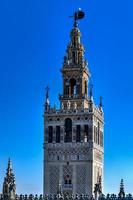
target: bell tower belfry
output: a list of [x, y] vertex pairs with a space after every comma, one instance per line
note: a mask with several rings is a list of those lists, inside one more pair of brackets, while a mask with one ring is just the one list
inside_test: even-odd
[[79, 28], [75, 25], [72, 30], [70, 34], [71, 41], [70, 42], [68, 45], [65, 57], [64, 58], [64, 63], [62, 68], [63, 84], [63, 94], [60, 98], [61, 102], [64, 106], [65, 107], [67, 107], [67, 101], [69, 100], [73, 108], [75, 106], [75, 102], [78, 108], [82, 106], [82, 107], [87, 108], [89, 107], [88, 90], [88, 84], [90, 76], [90, 73], [88, 69], [88, 64], [84, 57], [85, 50], [81, 42], [81, 34]]
[[91, 197], [96, 189], [100, 187], [99, 191], [102, 192], [103, 186], [104, 162], [104, 148], [103, 144], [104, 132], [104, 115], [102, 105], [102, 98], [100, 98], [100, 102], [98, 106], [95, 105], [93, 97], [93, 87], [89, 83], [90, 74], [87, 62], [84, 57], [85, 51], [81, 41], [81, 33], [78, 27], [78, 20], [84, 17], [84, 13], [80, 10], [74, 13], [74, 25], [70, 34], [70, 42], [68, 45], [61, 72], [63, 80], [63, 91], [59, 98], [60, 100], [60, 109], [52, 108], [49, 99], [49, 89], [46, 90], [46, 96], [44, 116], [44, 194], [58, 194], [59, 191], [64, 194], [85, 194]]

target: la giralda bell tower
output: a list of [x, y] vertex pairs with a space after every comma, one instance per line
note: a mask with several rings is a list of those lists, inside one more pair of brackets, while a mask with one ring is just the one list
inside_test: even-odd
[[78, 20], [84, 17], [84, 14], [81, 10], [74, 13], [74, 25], [70, 33], [70, 41], [67, 47], [66, 53], [64, 57], [64, 62], [61, 70], [63, 81], [63, 93], [59, 96], [60, 104], [60, 109], [51, 108], [49, 98], [49, 92], [47, 87], [44, 118], [44, 135], [45, 139], [44, 146], [44, 194], [58, 194], [59, 191], [64, 194], [85, 194], [91, 196], [93, 195], [96, 185], [100, 184], [100, 188], [102, 191], [103, 179], [103, 169], [104, 165], [103, 160], [104, 150], [103, 146], [104, 124], [104, 116], [101, 98], [98, 106], [95, 105], [93, 97], [92, 86], [89, 85], [90, 73], [87, 62], [84, 57], [85, 50], [83, 45], [81, 42], [81, 33], [78, 26]]

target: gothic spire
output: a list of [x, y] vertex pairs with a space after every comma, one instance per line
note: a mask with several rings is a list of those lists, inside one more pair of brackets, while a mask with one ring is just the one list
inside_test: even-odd
[[102, 98], [103, 100], [102, 96], [100, 96], [100, 100], [99, 105], [100, 110], [102, 110], [103, 106]]
[[124, 198], [125, 196], [124, 187], [124, 183], [123, 179], [121, 179], [120, 186], [119, 196], [120, 198]]
[[12, 171], [12, 164], [10, 159], [9, 157], [8, 164], [7, 171], [6, 175], [9, 176], [11, 175]]
[[15, 177], [13, 172], [12, 171], [12, 164], [10, 159], [9, 157], [7, 170], [6, 175], [5, 179], [4, 177], [3, 190], [3, 194], [4, 200], [9, 199], [9, 200], [13, 200], [15, 199], [16, 191]]

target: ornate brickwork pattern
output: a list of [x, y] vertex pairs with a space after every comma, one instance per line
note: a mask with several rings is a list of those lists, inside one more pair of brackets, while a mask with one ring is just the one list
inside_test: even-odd
[[73, 166], [71, 165], [64, 165], [63, 168], [63, 177], [66, 177], [68, 174], [69, 176], [72, 180], [73, 172]]
[[50, 166], [49, 171], [49, 179], [50, 189], [50, 193], [53, 194], [57, 193], [59, 182], [59, 167], [57, 166]]
[[76, 174], [77, 174], [76, 178], [77, 192], [79, 194], [85, 194], [86, 192], [85, 193], [86, 183], [86, 167], [83, 165], [79, 166], [77, 166], [76, 169]]
[[[95, 197], [91, 198], [88, 197], [90, 196], [84, 195], [77, 195], [79, 194], [73, 195], [48, 195], [50, 196], [46, 195], [35, 195], [35, 196], [31, 194], [29, 195], [24, 195], [20, 194], [22, 195], [16, 195], [16, 198], [12, 200], [61, 200], [59, 199], [66, 200], [70, 199], [73, 200], [96, 200], [96, 198]], [[101, 194], [98, 198], [98, 200], [133, 200], [133, 196], [130, 194], [124, 195], [124, 197], [122, 196], [120, 196], [120, 192], [118, 195], [112, 194], [107, 194], [107, 196], [106, 196], [103, 194]], [[0, 200], [3, 200], [3, 196], [4, 195], [0, 194]]]

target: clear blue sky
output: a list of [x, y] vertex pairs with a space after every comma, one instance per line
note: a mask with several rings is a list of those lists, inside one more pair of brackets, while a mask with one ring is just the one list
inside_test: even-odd
[[98, 103], [99, 96], [103, 95], [105, 118], [105, 192], [118, 192], [120, 179], [124, 178], [127, 192], [133, 192], [133, 129], [133, 63], [133, 0], [128, 0], [124, 1], [118, 0], [92, 0], [36, 0], [1, 0], [0, 3], [0, 189], [1, 189], [9, 155], [13, 162], [14, 169], [17, 182], [17, 189], [18, 193], [42, 193], [42, 189], [43, 135], [43, 118], [44, 88], [49, 84], [50, 90], [51, 104], [58, 103], [58, 93], [62, 91], [60, 69], [62, 65], [63, 58], [67, 44], [69, 40], [69, 33], [72, 27], [73, 22], [68, 16], [72, 15], [75, 9], [80, 7], [86, 12], [86, 18], [80, 22], [80, 28], [83, 36], [82, 40], [86, 49], [86, 57], [90, 65], [90, 69], [94, 86], [94, 94], [95, 102]]

